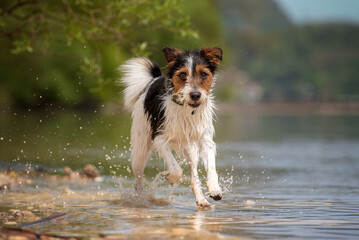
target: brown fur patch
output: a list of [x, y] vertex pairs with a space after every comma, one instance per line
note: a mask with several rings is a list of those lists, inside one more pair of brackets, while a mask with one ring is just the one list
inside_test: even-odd
[[223, 52], [221, 48], [214, 47], [216, 48], [203, 48], [201, 51], [208, 60], [213, 63], [217, 65], [218, 65], [220, 60], [222, 60], [222, 56]]
[[182, 73], [186, 73], [187, 77], [188, 77], [189, 73], [189, 69], [187, 67], [183, 67], [181, 68], [175, 72], [172, 79], [170, 79], [172, 82], [174, 86], [174, 92], [177, 93], [182, 90], [185, 86], [186, 85], [186, 81], [184, 81], [178, 76]]
[[[214, 77], [211, 72], [206, 66], [202, 65], [197, 65], [195, 69], [196, 73], [195, 72], [196, 85], [203, 89], [209, 94], [214, 80]], [[206, 78], [201, 77], [201, 73], [203, 72], [207, 74]]]

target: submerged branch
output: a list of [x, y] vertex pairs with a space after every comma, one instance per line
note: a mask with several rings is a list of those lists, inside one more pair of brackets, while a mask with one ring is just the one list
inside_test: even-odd
[[37, 224], [49, 221], [66, 215], [68, 214], [67, 212], [63, 212], [61, 213], [56, 213], [49, 216], [36, 221], [25, 223], [18, 226], [20, 228], [26, 227]]

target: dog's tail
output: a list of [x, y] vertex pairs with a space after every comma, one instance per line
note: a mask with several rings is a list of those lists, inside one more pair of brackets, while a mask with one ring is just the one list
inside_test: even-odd
[[127, 61], [122, 65], [118, 69], [122, 72], [121, 82], [125, 85], [124, 94], [124, 105], [126, 109], [132, 111], [136, 102], [141, 94], [141, 93], [145, 88], [149, 82], [150, 82], [155, 78], [160, 77], [162, 74], [159, 66], [155, 63], [146, 58], [134, 58]]

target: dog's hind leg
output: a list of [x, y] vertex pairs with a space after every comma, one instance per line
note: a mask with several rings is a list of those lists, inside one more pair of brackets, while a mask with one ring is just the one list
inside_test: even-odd
[[143, 189], [144, 171], [146, 163], [150, 155], [151, 148], [147, 142], [143, 140], [142, 141], [132, 142], [132, 149], [131, 153], [132, 163], [132, 169], [136, 180], [136, 184], [135, 187], [136, 193], [140, 194], [141, 193]]
[[132, 115], [133, 117], [133, 122], [131, 130], [131, 150], [132, 168], [136, 181], [135, 189], [137, 194], [141, 193], [143, 189], [144, 169], [147, 161], [150, 156], [152, 148], [152, 143], [150, 135], [150, 132], [147, 120], [144, 114], [143, 109], [139, 103], [139, 106], [136, 106]]
[[161, 136], [157, 136], [154, 141], [154, 145], [160, 155], [164, 160], [167, 164], [169, 173], [165, 176], [166, 180], [170, 183], [172, 184], [178, 182], [182, 177], [182, 169], [176, 160], [171, 151], [171, 149], [165, 141]]

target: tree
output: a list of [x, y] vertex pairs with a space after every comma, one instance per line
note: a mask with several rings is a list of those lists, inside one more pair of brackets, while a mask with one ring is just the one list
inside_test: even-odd
[[[102, 91], [106, 84], [114, 86], [113, 76], [114, 61], [118, 64], [125, 54], [146, 56], [150, 54], [152, 48], [156, 43], [156, 39], [142, 37], [161, 32], [165, 32], [182, 37], [197, 37], [196, 32], [190, 30], [189, 18], [181, 11], [181, 0], [116, 0], [112, 1], [98, 0], [71, 0], [52, 1], [30, 0], [19, 0], [17, 1], [0, 1], [0, 38], [1, 62], [10, 67], [10, 62], [20, 62], [21, 67], [25, 66], [24, 61], [29, 63], [30, 67], [24, 67], [23, 71], [46, 65], [50, 68], [43, 74], [40, 84], [35, 81], [28, 83], [23, 82], [34, 76], [18, 76], [23, 83], [21, 90], [18, 84], [20, 80], [5, 70], [0, 73], [3, 83], [7, 89], [17, 89], [19, 96], [20, 102], [38, 103], [27, 89], [36, 88], [42, 88], [38, 92], [46, 90], [45, 97], [55, 101], [57, 97], [53, 92], [60, 92], [60, 98], [74, 98], [67, 101], [78, 103], [85, 100], [87, 95], [83, 92], [91, 88], [93, 92], [101, 91], [101, 95], [106, 95], [106, 91]], [[84, 77], [92, 78], [92, 81], [86, 81], [87, 86], [82, 87], [77, 84], [71, 84], [69, 76]], [[50, 67], [55, 65], [63, 65], [63, 72], [58, 71], [58, 67]], [[53, 83], [60, 78], [63, 86], [59, 90], [59, 83]], [[105, 71], [108, 64], [112, 70]], [[65, 66], [59, 59], [67, 62]], [[56, 72], [51, 75], [51, 68]], [[55, 89], [49, 89], [53, 84]], [[108, 75], [112, 75], [109, 81]]]

